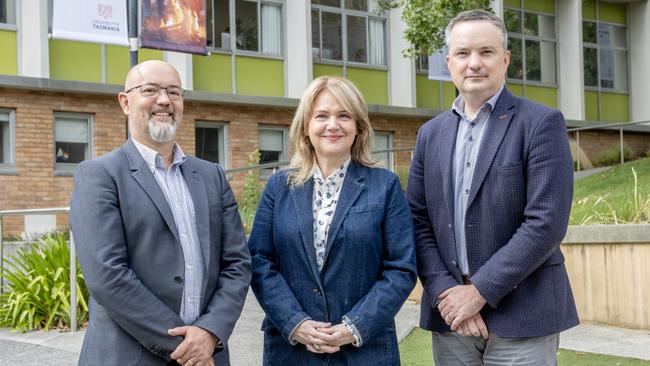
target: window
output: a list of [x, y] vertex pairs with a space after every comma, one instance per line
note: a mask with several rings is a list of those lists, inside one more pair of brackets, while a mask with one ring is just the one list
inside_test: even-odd
[[583, 21], [584, 80], [585, 86], [620, 91], [628, 91], [627, 51], [627, 28], [624, 26], [591, 21]]
[[[287, 150], [286, 146], [287, 146], [286, 138], [287, 132], [285, 127], [259, 126], [259, 140], [260, 164], [277, 163], [286, 160], [287, 156], [286, 152]], [[275, 169], [271, 168], [272, 169], [266, 169], [262, 171], [263, 175], [268, 176]]]
[[10, 173], [15, 172], [14, 165], [15, 167], [15, 132], [14, 111], [4, 109], [0, 109], [0, 172]]
[[392, 149], [392, 133], [384, 132], [375, 132], [374, 142], [373, 147], [373, 158], [378, 161], [377, 166], [392, 170], [393, 166], [392, 155], [393, 155], [391, 151], [386, 151]]
[[[209, 48], [227, 51], [232, 50], [231, 39], [231, 29], [235, 29], [235, 46], [237, 50], [278, 56], [282, 56], [282, 1], [276, 0], [206, 0], [207, 21], [207, 43]], [[231, 19], [230, 9], [234, 9], [235, 19]]]
[[312, 52], [314, 60], [333, 61], [380, 66], [386, 66], [386, 14], [377, 15], [376, 8], [376, 0], [312, 0]]
[[227, 139], [227, 126], [225, 123], [209, 122], [196, 122], [195, 135], [195, 145], [196, 157], [215, 163], [217, 163], [223, 167], [226, 167], [226, 153], [227, 149], [226, 145]]
[[521, 9], [514, 9], [504, 8], [505, 25], [508, 32], [508, 47], [511, 53], [510, 63], [507, 74], [508, 79], [520, 80], [528, 82], [534, 82], [556, 85], [556, 46], [555, 17], [551, 15], [525, 11]]
[[15, 14], [16, 14], [15, 4], [15, 0], [0, 0], [0, 24], [12, 24], [12, 25], [16, 24]]
[[88, 115], [73, 113], [56, 113], [54, 117], [54, 138], [55, 142], [54, 149], [54, 153], [56, 170], [67, 172], [69, 173], [73, 171], [77, 164], [90, 158], [91, 125], [92, 117]]

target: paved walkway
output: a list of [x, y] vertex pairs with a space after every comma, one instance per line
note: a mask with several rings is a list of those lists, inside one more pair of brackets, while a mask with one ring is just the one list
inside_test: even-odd
[[[83, 340], [84, 332], [69, 333], [61, 333], [54, 331], [46, 332], [38, 331], [26, 333], [13, 333], [5, 329], [0, 329], [0, 365], [7, 366], [59, 366], [76, 365], [79, 351]], [[561, 337], [561, 348], [581, 351], [599, 353], [650, 360], [650, 331], [629, 330], [590, 324], [584, 324], [563, 333]], [[249, 294], [242, 316], [238, 322], [230, 341], [232, 366], [243, 366], [262, 365], [262, 334], [260, 330], [263, 314], [253, 295]], [[408, 301], [401, 310], [396, 319], [398, 339], [403, 340], [417, 324], [419, 317], [419, 306]]]

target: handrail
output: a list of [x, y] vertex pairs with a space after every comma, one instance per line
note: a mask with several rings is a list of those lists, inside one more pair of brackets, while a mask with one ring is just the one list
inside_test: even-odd
[[[3, 247], [4, 243], [2, 229], [3, 231], [3, 218], [6, 216], [21, 216], [31, 214], [44, 214], [69, 213], [69, 207], [60, 207], [56, 208], [19, 209], [7, 210], [0, 210], [0, 291], [4, 291], [4, 256]], [[72, 332], [76, 332], [78, 328], [77, 321], [77, 292], [77, 285], [76, 250], [71, 229], [69, 235], [69, 240], [70, 286], [70, 327]]]

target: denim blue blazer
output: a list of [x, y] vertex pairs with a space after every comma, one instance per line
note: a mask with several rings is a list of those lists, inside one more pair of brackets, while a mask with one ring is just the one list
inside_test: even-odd
[[[252, 288], [266, 315], [262, 327], [264, 334], [264, 365], [395, 365], [400, 363], [393, 319], [415, 284], [416, 277], [414, 233], [412, 217], [397, 177], [388, 170], [361, 166], [351, 161], [348, 169], [328, 236], [324, 265], [320, 273], [317, 266], [313, 237], [312, 197], [313, 179], [298, 187], [290, 187], [287, 183], [287, 171], [281, 171], [270, 177], [257, 211], [249, 243], [252, 256], [253, 273]], [[355, 326], [364, 341], [361, 347], [343, 346], [339, 352], [331, 355], [320, 355], [309, 352], [303, 344], [291, 345], [289, 339], [292, 332], [306, 318], [339, 324], [345, 314]]]
[[[573, 167], [564, 118], [560, 111], [514, 96], [504, 89], [488, 122], [479, 151], [467, 204], [465, 230], [471, 280], [487, 302], [481, 312], [489, 331], [503, 337], [532, 337], [556, 333], [578, 324], [578, 318], [560, 246], [566, 232], [572, 202], [573, 182]], [[450, 331], [434, 305], [439, 294], [449, 288], [462, 283], [460, 270], [458, 266], [454, 233], [453, 159], [459, 116], [451, 112], [445, 112], [423, 125], [419, 132], [408, 181], [407, 197], [413, 214], [416, 233], [418, 270], [424, 289], [421, 305], [421, 327], [440, 332]]]

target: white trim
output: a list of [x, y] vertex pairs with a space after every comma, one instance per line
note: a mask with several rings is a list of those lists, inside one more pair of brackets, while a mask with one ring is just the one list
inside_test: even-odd
[[[229, 168], [229, 158], [230, 156], [228, 140], [228, 131], [229, 123], [222, 121], [199, 120], [195, 120], [195, 137], [196, 135], [196, 128], [215, 129], [220, 129], [222, 132], [222, 141], [219, 142], [222, 144], [223, 154], [221, 161], [217, 162], [224, 170]], [[195, 148], [195, 157], [196, 155], [196, 145]]]

